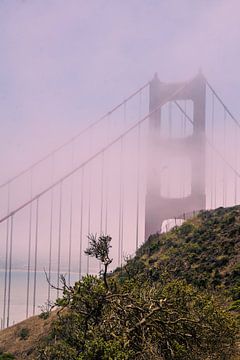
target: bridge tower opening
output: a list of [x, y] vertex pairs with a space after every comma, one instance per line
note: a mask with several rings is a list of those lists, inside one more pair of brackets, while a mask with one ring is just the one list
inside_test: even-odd
[[[205, 118], [206, 96], [206, 84], [203, 76], [200, 72], [193, 80], [185, 83], [165, 83], [161, 82], [156, 73], [150, 84], [150, 100], [149, 107], [150, 113], [148, 139], [147, 172], [147, 181], [145, 211], [145, 239], [156, 232], [160, 232], [163, 221], [169, 219], [174, 218], [179, 215], [206, 208], [205, 181], [205, 158], [206, 154], [205, 143], [205, 134], [206, 122]], [[165, 139], [161, 136], [162, 114], [161, 104], [171, 101], [183, 101], [187, 101], [191, 100], [193, 105], [192, 132], [184, 137], [170, 137]], [[190, 179], [188, 179], [190, 186], [189, 194], [181, 196], [167, 196], [161, 192], [162, 180], [162, 174], [168, 166], [172, 159], [186, 158], [190, 165]], [[179, 175], [182, 169], [178, 167]], [[174, 179], [177, 183], [178, 178]]]

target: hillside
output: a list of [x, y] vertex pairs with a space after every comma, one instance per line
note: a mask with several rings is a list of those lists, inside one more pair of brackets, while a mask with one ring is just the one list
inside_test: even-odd
[[189, 283], [200, 289], [209, 289], [217, 291], [228, 296], [234, 301], [236, 306], [240, 297], [240, 206], [236, 206], [229, 208], [221, 208], [211, 211], [202, 211], [195, 217], [187, 221], [181, 226], [167, 233], [151, 236], [149, 239], [139, 250], [136, 257], [129, 262], [128, 266], [137, 269], [139, 268], [148, 272], [154, 280], [158, 280], [164, 273], [173, 278], [184, 279]]
[[[50, 328], [53, 322], [56, 318], [56, 312], [52, 312], [50, 316], [46, 319], [40, 318], [39, 316], [35, 316], [21, 322], [1, 331], [0, 332], [0, 358], [2, 360], [9, 359], [13, 358], [19, 360], [34, 358], [36, 356], [31, 357], [40, 341], [50, 332]], [[14, 354], [14, 357], [8, 357], [2, 354], [7, 354], [5, 353]]]
[[[180, 227], [172, 230], [168, 233], [153, 235], [138, 251], [135, 257], [127, 260], [126, 265], [121, 269], [117, 269], [108, 279], [109, 290], [105, 288], [102, 280], [90, 276], [70, 289], [65, 288], [63, 299], [58, 301], [58, 305], [69, 308], [69, 313], [56, 322], [55, 313], [46, 320], [35, 317], [0, 332], [0, 351], [13, 353], [16, 359], [38, 359], [35, 349], [42, 346], [41, 359], [151, 359], [194, 359], [239, 359], [239, 355], [233, 355], [231, 350], [234, 346], [238, 326], [234, 318], [238, 319], [240, 296], [240, 206], [225, 209], [221, 208], [213, 211], [204, 211], [194, 218], [187, 221]], [[84, 354], [79, 355], [79, 345], [82, 341], [86, 337]], [[22, 329], [29, 329], [26, 340], [21, 337]], [[90, 323], [86, 326], [86, 313]], [[214, 294], [215, 300], [211, 299]]]

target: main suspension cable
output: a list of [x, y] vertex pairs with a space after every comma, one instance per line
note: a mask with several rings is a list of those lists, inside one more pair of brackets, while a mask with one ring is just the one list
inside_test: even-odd
[[182, 86], [166, 99], [159, 104], [154, 110], [150, 112], [146, 115], [140, 120], [136, 122], [120, 135], [107, 144], [94, 154], [92, 155], [86, 160], [66, 174], [45, 189], [34, 196], [29, 200], [24, 203], [0, 219], [0, 223], [4, 222], [7, 218], [15, 214], [27, 206], [32, 202], [41, 197], [52, 189], [59, 185], [62, 181], [63, 182], [95, 159], [103, 152], [105, 152], [110, 148], [117, 143], [128, 134], [138, 127], [138, 125], [146, 121], [152, 115], [161, 108], [164, 104], [173, 99], [179, 93], [184, 90], [189, 83], [189, 82]]
[[147, 82], [141, 87], [130, 95], [120, 103], [106, 113], [101, 117], [79, 132], [79, 133], [72, 137], [61, 145], [57, 147], [53, 150], [34, 163], [6, 181], [1, 184], [0, 185], [0, 189], [11, 183], [37, 166], [70, 144], [77, 140], [80, 136], [84, 134], [93, 128], [118, 109], [133, 98], [134, 97], [140, 92], [148, 86], [149, 86], [150, 82]]

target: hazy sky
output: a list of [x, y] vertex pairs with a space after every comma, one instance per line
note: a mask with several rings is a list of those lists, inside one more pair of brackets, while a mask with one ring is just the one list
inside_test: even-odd
[[0, 0], [0, 112], [1, 116], [0, 149], [1, 181], [63, 141], [127, 96], [131, 92], [150, 79], [156, 70], [163, 81], [188, 79], [195, 75], [200, 66], [210, 81], [223, 97], [237, 118], [240, 112], [239, 98], [240, 90], [240, 27], [239, 22], [240, 0], [90, 0]]
[[[240, 67], [240, 0], [0, 0], [0, 119], [1, 123], [0, 140], [0, 183], [38, 159], [102, 115], [152, 78], [156, 71], [162, 81], [172, 81], [187, 80], [196, 75], [200, 67], [210, 82], [223, 98], [235, 116], [240, 119]], [[135, 250], [136, 206], [137, 161], [132, 153], [134, 166], [128, 165], [128, 171], [121, 171], [118, 159], [113, 158], [110, 168], [112, 181], [112, 189], [107, 179], [104, 184], [105, 194], [110, 193], [107, 216], [109, 233], [113, 236], [115, 255], [119, 244], [119, 224], [122, 226], [123, 250], [125, 256]], [[14, 216], [13, 241], [13, 268], [27, 264], [29, 233], [29, 207]], [[99, 187], [90, 185], [91, 169], [85, 178], [83, 204], [91, 209], [92, 223], [88, 218], [89, 211], [83, 211], [83, 250], [87, 245], [88, 223], [92, 232], [99, 231], [99, 213], [101, 198], [95, 194], [100, 188], [99, 176], [93, 177]], [[39, 270], [43, 270], [41, 261], [48, 250], [50, 222], [50, 206], [41, 199], [39, 214], [40, 222], [38, 231], [39, 243]], [[75, 192], [78, 196], [73, 196], [73, 231], [72, 261], [78, 259], [79, 233], [79, 183], [75, 180]], [[62, 254], [67, 260], [70, 223], [70, 195], [64, 201], [63, 224], [60, 228], [63, 243]], [[53, 247], [57, 247], [59, 240], [59, 187], [53, 194]], [[122, 173], [129, 188], [124, 188], [124, 215], [120, 224], [119, 219], [117, 180], [122, 179]], [[143, 240], [145, 214], [144, 209], [145, 187], [140, 181], [139, 242]], [[5, 221], [0, 228], [0, 263], [5, 253]], [[11, 187], [10, 200], [21, 202], [22, 189], [17, 184], [15, 193]], [[29, 183], [23, 179], [23, 185], [29, 197]], [[13, 276], [13, 293], [19, 289], [15, 285], [18, 278]], [[90, 204], [88, 190], [92, 186], [91, 201], [94, 206]], [[53, 264], [57, 265], [57, 251], [53, 256]], [[36, 226], [31, 226], [32, 242]], [[233, 181], [227, 183], [232, 193]], [[45, 169], [44, 175], [51, 176], [50, 171]], [[1, 211], [4, 204], [0, 193]], [[130, 149], [125, 157], [130, 161]], [[34, 245], [31, 252], [33, 266]], [[35, 215], [36, 201], [32, 206]], [[37, 179], [42, 186], [42, 177]], [[86, 264], [86, 256], [83, 262], [83, 269]], [[225, 184], [221, 178], [220, 186]]]

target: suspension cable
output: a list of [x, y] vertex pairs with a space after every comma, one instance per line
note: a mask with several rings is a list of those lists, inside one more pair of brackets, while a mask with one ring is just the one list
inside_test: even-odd
[[32, 233], [32, 204], [31, 202], [29, 209], [29, 226], [28, 245], [28, 255], [27, 274], [27, 290], [26, 309], [26, 318], [28, 318], [29, 312], [29, 301], [30, 283], [30, 275], [31, 257], [31, 251]]
[[[30, 275], [31, 257], [31, 252], [32, 234], [32, 204], [31, 202], [29, 209], [29, 225], [28, 244], [28, 254], [27, 273], [27, 288], [26, 311], [26, 318], [28, 318], [29, 312], [29, 301], [30, 283]], [[30, 200], [32, 197], [32, 184], [33, 172], [31, 169], [30, 184]]]
[[[226, 157], [226, 112], [224, 107], [223, 112], [223, 145], [223, 149], [224, 157]], [[224, 163], [223, 170], [223, 206], [226, 207], [226, 178], [225, 165]]]
[[[239, 164], [238, 157], [238, 150], [237, 152], [238, 140], [239, 132], [234, 132], [234, 137], [235, 153], [234, 161], [235, 163], [235, 168], [238, 168], [238, 162]], [[236, 206], [237, 204], [238, 192], [237, 190], [238, 180], [235, 174], [234, 179], [234, 201]]]
[[9, 253], [9, 266], [8, 283], [8, 294], [7, 311], [7, 327], [9, 327], [10, 321], [10, 314], [11, 296], [11, 288], [12, 270], [12, 257], [13, 239], [13, 216], [11, 216], [10, 225], [10, 236]]
[[224, 108], [225, 110], [236, 124], [240, 129], [240, 123], [233, 115], [229, 109], [225, 104], [223, 101], [213, 88], [207, 80], [205, 77], [205, 81], [210, 90], [212, 91], [215, 96]]
[[50, 306], [51, 288], [52, 270], [52, 250], [53, 232], [53, 214], [54, 196], [54, 189], [51, 189], [50, 212], [50, 220], [49, 239], [49, 252], [48, 271], [48, 291], [47, 302], [48, 310]]
[[35, 315], [36, 301], [36, 297], [37, 279], [37, 269], [38, 251], [38, 239], [39, 221], [39, 197], [36, 201], [36, 218], [35, 237], [35, 243], [34, 262], [34, 273], [33, 292], [33, 315]]
[[[240, 178], [240, 172], [235, 169], [231, 164], [221, 153], [211, 142], [206, 136], [205, 139], [206, 142], [216, 153], [236, 175], [236, 176]], [[192, 124], [193, 124], [193, 120], [190, 118], [188, 114], [185, 114], [187, 120]], [[176, 101], [176, 104], [178, 107], [180, 111], [184, 112], [184, 110]], [[1, 219], [0, 221], [1, 223]]]
[[[70, 206], [69, 223], [69, 240], [68, 257], [68, 286], [70, 286], [71, 276], [71, 264], [72, 246], [72, 226], [73, 208], [73, 181], [71, 181], [70, 198]], [[73, 180], [73, 178], [70, 179]]]
[[58, 226], [59, 224], [58, 231], [58, 241], [57, 260], [57, 297], [59, 297], [59, 293], [60, 277], [60, 273], [61, 255], [61, 249], [62, 231], [62, 189], [63, 183], [61, 180], [60, 184], [59, 193], [59, 219]]
[[119, 187], [120, 185], [119, 192], [119, 222], [118, 241], [118, 266], [120, 266], [122, 262], [122, 218], [123, 198], [123, 139], [121, 139], [120, 146], [120, 166]]
[[[6, 232], [5, 251], [5, 264], [4, 269], [5, 267], [4, 278], [4, 289], [3, 308], [3, 328], [5, 327], [6, 313], [6, 308], [7, 294], [7, 290], [8, 272], [8, 259], [9, 253], [8, 255], [9, 247], [9, 221], [10, 219], [8, 217], [6, 227]], [[8, 184], [8, 188], [7, 207], [7, 212], [9, 212], [10, 206], [10, 184]]]
[[[53, 216], [54, 196], [54, 189], [51, 189], [50, 202], [50, 214], [49, 241], [49, 251], [48, 270], [48, 287], [47, 304], [48, 310], [50, 307], [51, 289], [52, 269], [52, 252], [53, 232]], [[51, 182], [53, 182], [54, 176], [55, 165], [54, 156], [52, 157], [51, 172]]]
[[100, 235], [104, 234], [103, 233], [103, 204], [104, 186], [104, 169], [105, 161], [104, 157], [105, 153], [103, 151], [102, 155], [101, 164], [101, 177], [100, 194]]
[[[89, 238], [91, 230], [91, 193], [92, 189], [91, 178], [91, 163], [89, 166], [89, 179], [88, 184], [89, 182], [88, 193], [88, 227], [87, 225], [88, 233], [88, 237], [87, 248], [89, 248], [90, 244], [90, 240]], [[90, 258], [89, 254], [88, 256], [87, 254], [87, 274], [89, 274]]]
[[[108, 229], [108, 215], [109, 197], [109, 189], [108, 185], [109, 179], [108, 180], [109, 175], [108, 168], [106, 165], [105, 185], [105, 235], [107, 235]], [[111, 137], [110, 132], [111, 134], [111, 125], [112, 123], [110, 115], [108, 118], [108, 122], [106, 123], [108, 126], [108, 132], [106, 132], [108, 136], [108, 141], [110, 141]], [[107, 164], [107, 153], [105, 153], [105, 160]]]
[[[70, 203], [69, 222], [69, 238], [68, 257], [68, 286], [70, 286], [71, 276], [71, 264], [72, 246], [72, 228], [73, 206], [73, 177], [71, 177], [70, 190]], [[72, 143], [72, 151], [71, 155], [72, 157], [71, 159], [72, 167], [73, 169], [74, 163], [74, 143]]]
[[82, 168], [81, 179], [81, 192], [80, 209], [80, 229], [79, 246], [79, 279], [81, 279], [82, 273], [82, 246], [83, 228], [83, 204], [84, 186], [84, 167]]
[[134, 97], [140, 92], [148, 86], [149, 86], [150, 82], [148, 81], [147, 83], [131, 94], [119, 104], [114, 107], [109, 111], [106, 113], [101, 117], [79, 132], [79, 133], [72, 137], [61, 145], [57, 147], [39, 160], [35, 162], [30, 166], [26, 168], [11, 178], [1, 184], [0, 185], [0, 190], [3, 186], [4, 187], [26, 173], [27, 173], [32, 169], [46, 160], [64, 148], [75, 141], [82, 135], [97, 125], [114, 112]]
[[99, 156], [103, 151], [106, 152], [110, 148], [135, 129], [140, 124], [144, 122], [157, 111], [166, 103], [171, 100], [187, 86], [190, 82], [187, 82], [166, 99], [159, 104], [154, 110], [146, 115], [140, 120], [136, 122], [120, 135], [114, 139], [94, 154], [92, 155], [86, 160], [66, 174], [49, 186], [42, 191], [37, 194], [31, 199], [27, 201], [20, 206], [13, 210], [7, 215], [0, 219], [0, 223], [1, 223], [11, 216], [18, 212], [27, 206], [32, 202], [41, 197], [48, 192], [53, 188], [59, 185], [59, 184], [67, 179], [84, 167]]
[[[137, 130], [137, 180], [136, 195], [137, 199], [136, 210], [136, 241], [135, 250], [136, 252], [139, 246], [139, 217], [140, 197], [140, 160], [141, 140], [141, 125], [138, 125]], [[141, 119], [142, 103], [142, 92], [140, 92], [139, 97], [139, 119]]]
[[[99, 228], [100, 232], [100, 236], [104, 235], [103, 234], [103, 204], [104, 186], [104, 157], [105, 153], [103, 151], [101, 161], [101, 174], [100, 191], [100, 226]], [[99, 273], [101, 273], [101, 261], [99, 261]]]
[[140, 194], [140, 153], [141, 135], [141, 128], [139, 124], [137, 131], [137, 181], [136, 194], [137, 198], [136, 213], [136, 252], [139, 246], [139, 216], [140, 198], [139, 200]]

